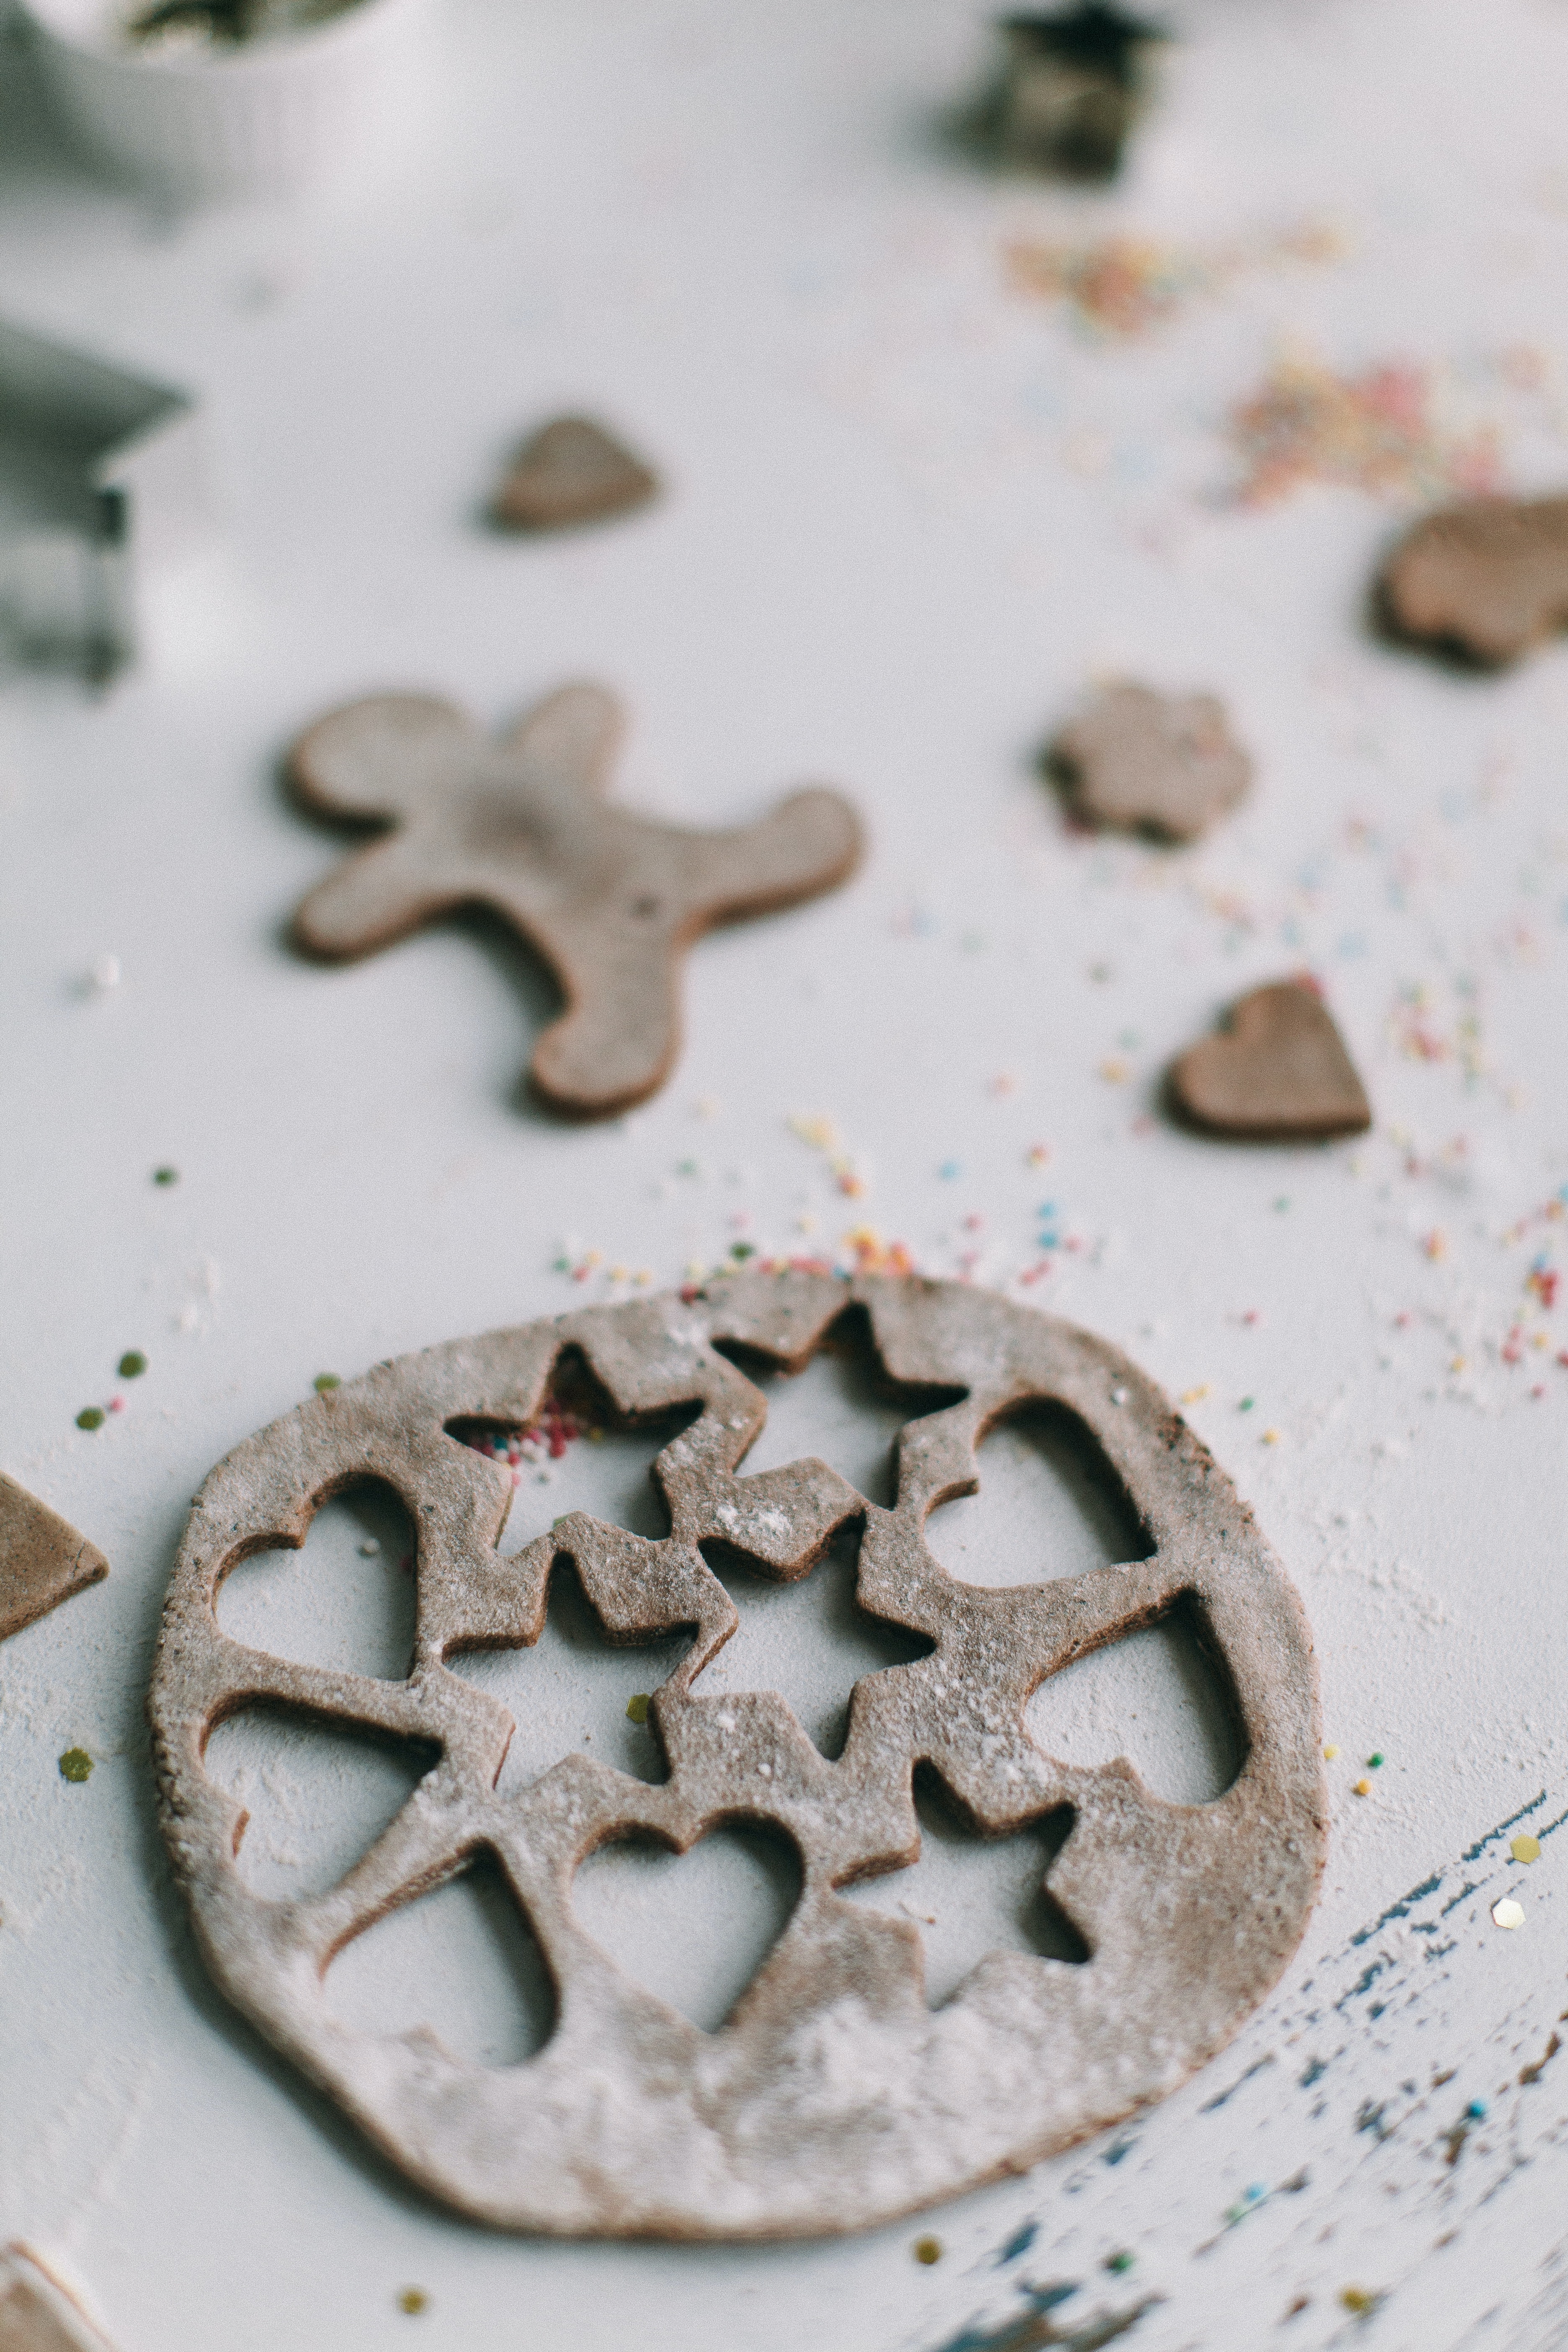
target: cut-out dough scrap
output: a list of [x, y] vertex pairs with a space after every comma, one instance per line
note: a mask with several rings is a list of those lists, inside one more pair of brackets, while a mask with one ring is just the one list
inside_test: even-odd
[[102, 1554], [63, 1519], [11, 1478], [0, 1473], [0, 1642], [109, 1574], [109, 1563]]
[[1568, 625], [1568, 496], [1531, 501], [1489, 500], [1463, 503], [1426, 516], [1403, 538], [1384, 564], [1381, 585], [1387, 617], [1399, 635], [1439, 647], [1452, 647], [1488, 667], [1506, 665]]
[[630, 510], [648, 501], [659, 488], [654, 472], [593, 420], [574, 415], [556, 418], [533, 434], [519, 452], [494, 499], [495, 520], [521, 530], [545, 531], [605, 519]]
[[[746, 2240], [867, 2228], [1026, 2166], [1170, 2092], [1224, 2045], [1276, 1980], [1303, 1933], [1322, 1864], [1326, 1818], [1311, 1637], [1294, 1590], [1227, 1477], [1134, 1363], [1090, 1333], [963, 1284], [766, 1274], [671, 1297], [592, 1308], [396, 1360], [305, 1406], [229, 1454], [198, 1495], [169, 1591], [149, 1700], [164, 1832], [206, 1962], [226, 1995], [411, 2176], [458, 2209], [500, 2226], [556, 2232]], [[531, 2062], [498, 2071], [463, 2063], [429, 2033], [361, 2034], [331, 2021], [322, 1973], [347, 1941], [489, 1850], [500, 1864], [560, 1993], [556, 2031]], [[803, 1889], [787, 1926], [720, 2030], [704, 2032], [626, 1975], [585, 1932], [572, 1898], [577, 1867], [607, 1841], [640, 1835], [680, 1853], [734, 1822], [782, 1834], [802, 1859]], [[267, 1701], [438, 1746], [442, 1760], [338, 1885], [282, 1908], [250, 1895], [235, 1862], [240, 1808], [203, 1769], [207, 1728], [237, 1706]], [[255, 1547], [300, 1538], [320, 1498], [368, 1468], [395, 1484], [418, 1524], [418, 1641], [410, 1679], [397, 1685], [289, 1664], [224, 1638], [213, 1598], [228, 1568]], [[1037, 1686], [1073, 1660], [1180, 1604], [1199, 1617], [1233, 1689], [1247, 1760], [1223, 1798], [1190, 1807], [1156, 1799], [1124, 1758], [1090, 1769], [1052, 1759], [1027, 1737], [1023, 1711]], [[931, 1507], [975, 1481], [977, 1443], [990, 1423], [1034, 1398], [1055, 1399], [1099, 1444], [1153, 1547], [1151, 1557], [1010, 1588], [963, 1587], [940, 1568], [921, 1533]], [[467, 1649], [536, 1643], [557, 1557], [569, 1557], [611, 1638], [637, 1644], [688, 1627], [690, 1642], [650, 1700], [670, 1777], [653, 1786], [577, 1748], [524, 1787], [497, 1788], [512, 1716], [444, 1663]], [[761, 1686], [703, 1696], [702, 1670], [735, 1631], [737, 1612], [700, 1549], [716, 1539], [793, 1579], [850, 1522], [860, 1522], [859, 1605], [928, 1639], [929, 1654], [860, 1676], [841, 1758], [826, 1760], [777, 1694]], [[932, 2011], [917, 1923], [835, 1891], [914, 1861], [921, 1835], [911, 1793], [915, 1765], [928, 1765], [983, 1835], [1004, 1836], [1070, 1810], [1074, 1824], [1043, 1880], [1089, 1948], [1082, 1962], [994, 1949]], [[445, 1433], [466, 1419], [526, 1426], [566, 1350], [580, 1349], [619, 1414], [640, 1420], [682, 1404], [700, 1408], [655, 1460], [670, 1533], [651, 1541], [575, 1511], [514, 1556], [499, 1554], [510, 1476]], [[872, 1505], [819, 1460], [744, 1475], [767, 1402], [725, 1349], [801, 1366], [854, 1302], [868, 1309], [879, 1362], [911, 1399], [891, 1508]], [[961, 1401], [926, 1410], [933, 1387]]]
[[1240, 801], [1250, 787], [1252, 770], [1249, 755], [1233, 740], [1222, 702], [1209, 695], [1167, 696], [1133, 682], [1110, 685], [1055, 740], [1049, 759], [1069, 806], [1081, 821], [1100, 827], [1145, 832], [1177, 843], [1195, 839]]
[[1246, 1140], [1289, 1142], [1328, 1139], [1366, 1131], [1373, 1116], [1364, 1089], [1333, 1020], [1313, 988], [1294, 980], [1261, 987], [1237, 1002], [1225, 1030], [1190, 1048], [1173, 1065], [1169, 1084], [1174, 1107], [1188, 1121], [1214, 1133]]
[[548, 962], [566, 998], [566, 1011], [537, 1041], [530, 1075], [542, 1097], [577, 1117], [609, 1116], [647, 1097], [668, 1076], [679, 1045], [679, 974], [687, 947], [707, 929], [816, 896], [847, 878], [861, 855], [861, 831], [849, 803], [824, 788], [795, 792], [750, 825], [726, 832], [695, 832], [638, 816], [605, 801], [606, 772], [623, 724], [619, 704], [605, 688], [583, 683], [554, 691], [498, 744], [451, 705], [426, 697], [386, 695], [348, 705], [317, 722], [294, 745], [291, 773], [306, 799], [331, 814], [389, 820], [396, 829], [354, 856], [309, 895], [296, 914], [296, 937], [312, 953], [339, 960], [367, 954], [467, 904], [498, 911]]
[[114, 2352], [105, 2336], [88, 2319], [79, 2305], [28, 2247], [16, 2242], [0, 2252], [0, 2352]]

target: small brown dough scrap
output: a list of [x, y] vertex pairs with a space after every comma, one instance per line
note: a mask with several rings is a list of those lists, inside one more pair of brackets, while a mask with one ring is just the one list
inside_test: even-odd
[[290, 772], [304, 798], [332, 815], [382, 819], [396, 828], [352, 857], [308, 896], [295, 916], [295, 937], [312, 954], [338, 960], [367, 955], [455, 908], [479, 904], [498, 911], [552, 967], [567, 1008], [539, 1037], [530, 1072], [537, 1091], [556, 1108], [577, 1117], [610, 1116], [647, 1097], [665, 1080], [679, 1045], [679, 976], [687, 948], [708, 928], [797, 903], [845, 881], [860, 858], [861, 831], [850, 804], [824, 788], [796, 792], [751, 824], [728, 832], [696, 832], [639, 817], [605, 803], [606, 772], [624, 724], [619, 703], [605, 688], [583, 683], [554, 691], [497, 744], [450, 704], [426, 697], [384, 695], [345, 706], [316, 723], [293, 746]]
[[655, 473], [591, 418], [569, 415], [555, 419], [536, 431], [521, 448], [496, 496], [493, 511], [497, 521], [522, 530], [545, 531], [605, 519], [633, 509], [652, 499], [659, 487]]
[[11, 1478], [0, 1473], [0, 1642], [109, 1574], [109, 1565], [103, 1555], [63, 1519]]
[[0, 2252], [0, 2352], [113, 2352], [106, 2337], [88, 2321], [80, 2307], [28, 2247], [16, 2242]]
[[1337, 1028], [1316, 990], [1301, 981], [1269, 983], [1246, 995], [1231, 1010], [1227, 1028], [1187, 1050], [1173, 1065], [1169, 1086], [1175, 1108], [1188, 1121], [1208, 1131], [1239, 1139], [1284, 1142], [1321, 1140], [1364, 1132], [1372, 1123], [1371, 1105]]
[[1147, 833], [1179, 843], [1195, 839], [1246, 795], [1253, 775], [1250, 758], [1230, 734], [1225, 706], [1211, 695], [1166, 696], [1141, 684], [1122, 682], [1109, 686], [1055, 740], [1049, 760], [1074, 814], [1093, 826]]
[[[600, 1306], [405, 1356], [316, 1398], [228, 1454], [197, 1495], [169, 1590], [148, 1702], [164, 1837], [206, 1964], [225, 1995], [416, 2182], [491, 2226], [565, 2234], [763, 2241], [867, 2229], [1026, 2168], [1168, 2095], [1223, 2047], [1275, 1983], [1301, 1938], [1323, 1866], [1326, 1822], [1315, 1666], [1305, 1612], [1247, 1503], [1157, 1387], [1120, 1349], [1086, 1330], [966, 1283], [758, 1271], [658, 1298]], [[573, 1899], [575, 1872], [606, 1843], [633, 1836], [679, 1855], [737, 1821], [794, 1848], [803, 1875], [789, 1921], [721, 2025], [706, 2032], [626, 1973], [587, 1931]], [[483, 1855], [501, 1875], [558, 1994], [552, 2030], [528, 2061], [492, 2068], [462, 2060], [427, 2026], [378, 2033], [334, 2018], [325, 1981], [339, 1952]], [[271, 1655], [226, 1635], [216, 1610], [224, 1578], [258, 1550], [303, 1545], [321, 1502], [363, 1476], [390, 1484], [415, 1522], [417, 1633], [406, 1679], [376, 1679]], [[371, 1733], [426, 1758], [425, 1779], [334, 1886], [281, 1904], [252, 1893], [240, 1869], [247, 1813], [204, 1761], [213, 1725], [257, 1706]], [[1080, 1658], [1180, 1611], [1215, 1663], [1245, 1760], [1224, 1793], [1192, 1805], [1157, 1797], [1127, 1759], [1069, 1764], [1031, 1737], [1025, 1711], [1039, 1686]], [[645, 1780], [577, 1747], [525, 1783], [500, 1778], [516, 1720], [496, 1694], [461, 1673], [463, 1653], [512, 1649], [524, 1688], [557, 1570], [568, 1561], [609, 1643], [685, 1642], [646, 1708], [667, 1777]], [[858, 1609], [921, 1638], [923, 1655], [859, 1675], [841, 1753], [830, 1761], [778, 1691], [706, 1678], [743, 1619], [710, 1561], [720, 1552], [777, 1584], [806, 1579], [840, 1534], [856, 1538]], [[931, 1511], [984, 1482], [979, 1443], [996, 1423], [1047, 1403], [1127, 1502], [1131, 1558], [1072, 1573], [1041, 1527], [1019, 1539], [1006, 1585], [959, 1581], [927, 1544]], [[933, 2008], [919, 1922], [896, 1898], [921, 1843], [911, 1775], [933, 1771], [979, 1837], [1007, 1838], [1052, 1818], [1067, 1836], [1037, 1883], [1078, 1931], [1076, 1958], [994, 1948]], [[512, 1475], [463, 1436], [531, 1425], [572, 1367], [591, 1376], [618, 1423], [674, 1429], [650, 1467], [669, 1532], [653, 1540], [576, 1509], [503, 1554]], [[847, 1312], [863, 1323], [889, 1392], [905, 1400], [891, 1505], [878, 1506], [817, 1457], [744, 1474], [770, 1408], [745, 1365], [790, 1375], [841, 1334]], [[887, 1908], [846, 1900], [841, 1889], [885, 1877]]]
[[1568, 496], [1530, 501], [1490, 499], [1461, 503], [1425, 517], [1402, 539], [1385, 563], [1380, 583], [1384, 616], [1397, 635], [1459, 653], [1483, 667], [1504, 667], [1568, 625]]

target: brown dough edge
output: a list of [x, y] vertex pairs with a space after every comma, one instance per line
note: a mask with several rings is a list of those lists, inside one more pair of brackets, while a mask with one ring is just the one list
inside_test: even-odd
[[[755, 2240], [859, 2231], [1033, 2165], [1170, 2092], [1221, 2049], [1277, 1980], [1302, 1934], [1322, 1869], [1326, 1827], [1315, 1665], [1302, 1607], [1227, 1478], [1139, 1369], [1104, 1340], [993, 1295], [952, 1284], [757, 1274], [667, 1299], [590, 1309], [402, 1359], [300, 1408], [220, 1463], [199, 1495], [171, 1587], [149, 1700], [165, 1838], [220, 1989], [414, 2179], [479, 2220], [554, 2234]], [[323, 2011], [319, 1978], [344, 1941], [487, 1848], [500, 1857], [562, 1996], [555, 2034], [526, 2066], [495, 2072], [461, 2066], [422, 2033], [393, 2045], [337, 2028]], [[718, 2034], [704, 2035], [621, 1975], [575, 1924], [569, 1895], [576, 1864], [605, 1838], [637, 1828], [679, 1850], [735, 1818], [773, 1823], [802, 1854], [804, 1890], [790, 1924]], [[208, 1729], [237, 1706], [269, 1701], [437, 1743], [444, 1758], [356, 1866], [323, 1896], [269, 1906], [248, 1895], [232, 1859], [244, 1816], [199, 1763]], [[410, 1680], [378, 1684], [274, 1660], [224, 1638], [212, 1604], [223, 1574], [252, 1549], [302, 1541], [320, 1499], [358, 1475], [389, 1478], [416, 1516], [419, 1628]], [[1213, 1805], [1173, 1806], [1152, 1797], [1124, 1759], [1087, 1771], [1046, 1758], [1022, 1729], [1027, 1693], [1068, 1660], [1159, 1617], [1186, 1594], [1225, 1662], [1250, 1746], [1238, 1779]], [[1098, 1438], [1152, 1538], [1147, 1559], [1043, 1585], [978, 1589], [946, 1576], [918, 1532], [933, 1503], [973, 1488], [974, 1443], [993, 1422], [1037, 1395], [1057, 1396]], [[611, 1640], [696, 1624], [693, 1646], [651, 1702], [671, 1778], [647, 1785], [575, 1754], [504, 1801], [491, 1792], [510, 1734], [507, 1709], [445, 1672], [447, 1652], [538, 1637], [555, 1559], [572, 1559]], [[939, 2011], [926, 2009], [913, 1926], [840, 1901], [832, 1888], [912, 1858], [918, 1841], [908, 1775], [923, 1757], [985, 1832], [1002, 1835], [1069, 1802], [1076, 1822], [1048, 1880], [1092, 1948], [1083, 1967], [994, 1952]], [[843, 1757], [828, 1764], [772, 1692], [706, 1696], [690, 1687], [737, 1618], [696, 1547], [717, 1537], [778, 1575], [800, 1576], [849, 1519], [861, 1521], [861, 1603], [937, 1641], [931, 1657], [860, 1678]], [[511, 1493], [485, 1461], [442, 1434], [451, 1417], [526, 1423], [563, 1349], [580, 1348], [619, 1411], [635, 1419], [685, 1399], [704, 1410], [658, 1457], [672, 1531], [655, 1544], [574, 1513], [508, 1560], [494, 1550]], [[965, 1391], [904, 1426], [896, 1507], [882, 1511], [813, 1458], [750, 1479], [734, 1474], [764, 1414], [762, 1395], [710, 1341], [717, 1335], [797, 1368], [852, 1302], [870, 1312], [879, 1358], [899, 1383]], [[859, 2078], [827, 2115], [812, 2106], [835, 2047], [853, 2048]], [[613, 2128], [602, 2131], [584, 2084], [614, 2079]]]

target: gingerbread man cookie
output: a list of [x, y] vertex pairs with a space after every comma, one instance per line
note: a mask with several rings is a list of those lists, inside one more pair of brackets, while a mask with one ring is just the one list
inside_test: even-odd
[[0, 1473], [0, 1642], [109, 1574], [109, 1565], [103, 1555], [64, 1520], [9, 1477]]
[[[1246, 1504], [1155, 1386], [1117, 1349], [1085, 1331], [965, 1284], [763, 1273], [659, 1299], [589, 1309], [386, 1362], [237, 1447], [198, 1495], [170, 1588], [149, 1701], [164, 1832], [205, 1960], [225, 1993], [407, 2173], [458, 2209], [502, 2227], [571, 2233], [763, 2240], [864, 2229], [1031, 2164], [1169, 2093], [1223, 2046], [1278, 1979], [1302, 1935], [1323, 1862], [1326, 1824], [1312, 1643], [1300, 1602]], [[630, 1833], [679, 1853], [737, 1820], [769, 1827], [799, 1854], [803, 1886], [786, 1928], [722, 2025], [707, 2033], [625, 1974], [585, 1930], [573, 1904], [575, 1872], [598, 1847]], [[323, 1981], [345, 1945], [486, 1855], [531, 1927], [557, 1994], [552, 2033], [523, 2064], [466, 2063], [424, 2026], [398, 2036], [355, 2032], [333, 2018]], [[436, 1759], [393, 1822], [329, 1891], [279, 1905], [249, 1893], [237, 1863], [247, 1817], [203, 1763], [214, 1725], [251, 1706], [366, 1728]], [[322, 1498], [365, 1475], [392, 1485], [416, 1525], [417, 1637], [407, 1679], [377, 1681], [247, 1649], [219, 1629], [216, 1596], [233, 1567], [260, 1549], [302, 1545]], [[1127, 1759], [1078, 1768], [1037, 1747], [1024, 1722], [1030, 1695], [1065, 1665], [1180, 1608], [1193, 1613], [1232, 1695], [1246, 1761], [1223, 1796], [1194, 1805], [1157, 1799]], [[464, 1651], [535, 1644], [557, 1562], [571, 1561], [611, 1642], [647, 1644], [683, 1628], [689, 1645], [647, 1706], [668, 1777], [651, 1783], [576, 1748], [524, 1787], [498, 1782], [515, 1725], [506, 1706], [451, 1669]], [[987, 1837], [1071, 1817], [1047, 1885], [1079, 1935], [1078, 1958], [993, 1950], [933, 2009], [917, 1922], [845, 1899], [840, 1890], [911, 1864], [921, 1846], [910, 1779], [927, 1766]], [[1011, 1588], [960, 1583], [926, 1544], [927, 1515], [984, 1479], [975, 1448], [993, 1424], [1050, 1399], [1125, 1490], [1140, 1556], [1073, 1576], [1024, 1555]], [[779, 1582], [806, 1578], [840, 1528], [858, 1529], [859, 1607], [925, 1639], [928, 1654], [859, 1677], [841, 1756], [828, 1761], [775, 1691], [711, 1690], [702, 1675], [737, 1628], [737, 1609], [703, 1554], [715, 1542]], [[522, 1429], [538, 1414], [563, 1362], [584, 1360], [626, 1423], [681, 1408], [689, 1417], [652, 1465], [670, 1531], [656, 1541], [574, 1511], [512, 1556], [499, 1551], [511, 1475], [461, 1440], [465, 1428]], [[907, 1400], [892, 1507], [879, 1507], [817, 1458], [743, 1475], [768, 1404], [734, 1354], [800, 1370], [854, 1304], [867, 1314], [883, 1372]]]
[[637, 816], [605, 803], [605, 774], [624, 722], [616, 699], [604, 688], [583, 683], [554, 691], [497, 744], [451, 705], [430, 698], [388, 694], [349, 705], [314, 724], [293, 747], [291, 774], [307, 801], [334, 815], [389, 820], [395, 829], [353, 856], [307, 897], [295, 917], [296, 938], [315, 955], [341, 960], [371, 953], [465, 904], [493, 908], [543, 957], [562, 986], [567, 1008], [537, 1042], [530, 1074], [542, 1097], [564, 1113], [593, 1118], [624, 1110], [658, 1089], [679, 1050], [679, 973], [687, 947], [708, 928], [814, 897], [847, 878], [860, 857], [861, 831], [847, 802], [822, 788], [795, 793], [752, 824], [728, 832], [696, 832]]
[[1385, 564], [1379, 585], [1384, 616], [1396, 635], [1460, 654], [1486, 667], [1505, 666], [1568, 625], [1568, 496], [1531, 501], [1484, 500], [1457, 505], [1426, 517], [1401, 540]]
[[1166, 696], [1141, 684], [1123, 682], [1110, 687], [1054, 740], [1048, 762], [1074, 814], [1087, 824], [1184, 842], [1196, 838], [1245, 795], [1251, 782], [1251, 761], [1231, 736], [1224, 706], [1211, 695]]

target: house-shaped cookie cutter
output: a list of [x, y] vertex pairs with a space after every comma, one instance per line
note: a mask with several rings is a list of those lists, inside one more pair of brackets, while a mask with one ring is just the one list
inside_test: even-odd
[[0, 320], [0, 665], [76, 668], [95, 681], [108, 678], [136, 650], [136, 580], [192, 551], [204, 539], [209, 519], [194, 404], [187, 395]]

